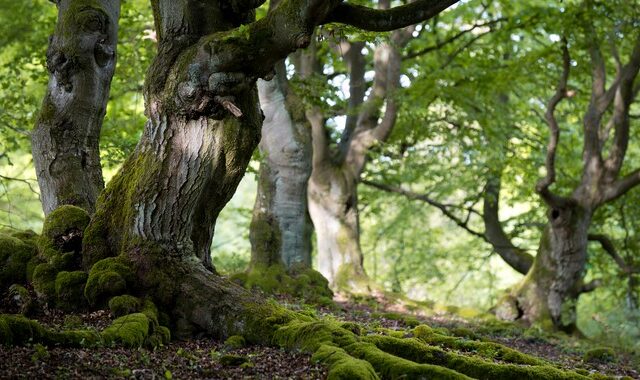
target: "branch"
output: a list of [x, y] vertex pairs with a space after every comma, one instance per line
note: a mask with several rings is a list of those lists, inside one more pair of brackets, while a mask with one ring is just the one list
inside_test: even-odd
[[580, 294], [592, 292], [602, 285], [603, 281], [600, 279], [595, 279], [585, 284], [584, 284], [580, 287], [579, 292]]
[[469, 28], [461, 31], [454, 35], [442, 41], [438, 41], [437, 43], [433, 45], [419, 50], [415, 52], [410, 52], [403, 57], [403, 59], [410, 59], [418, 57], [439, 49], [449, 44], [454, 42], [468, 33], [473, 31], [478, 28], [483, 27], [490, 26], [503, 21], [508, 20], [505, 18], [500, 18], [483, 23], [477, 23], [473, 25]]
[[483, 220], [485, 228], [485, 240], [491, 244], [496, 252], [502, 257], [504, 261], [521, 274], [526, 274], [533, 264], [534, 259], [532, 255], [514, 245], [503, 229], [502, 224], [499, 219], [499, 197], [501, 186], [501, 182], [499, 177], [490, 177], [487, 181], [484, 193], [483, 216]]
[[623, 273], [627, 274], [639, 272], [638, 270], [633, 268], [629, 265], [626, 262], [618, 253], [613, 243], [609, 237], [605, 235], [601, 234], [588, 234], [588, 240], [598, 242], [604, 250], [616, 263], [619, 266]]
[[550, 132], [545, 164], [546, 170], [546, 176], [536, 183], [536, 190], [545, 202], [552, 206], [560, 203], [564, 203], [564, 199], [552, 193], [549, 188], [556, 180], [555, 161], [556, 151], [559, 140], [560, 130], [555, 115], [556, 106], [567, 96], [567, 86], [570, 70], [570, 57], [567, 45], [567, 39], [563, 38], [562, 50], [563, 56], [563, 70], [555, 93], [549, 101], [547, 105], [545, 116]]
[[634, 48], [631, 54], [629, 62], [623, 67], [620, 73], [614, 103], [612, 120], [615, 130], [612, 144], [609, 156], [605, 162], [605, 166], [611, 179], [616, 178], [620, 171], [625, 157], [629, 141], [630, 118], [629, 117], [630, 108], [636, 95], [635, 93], [634, 84], [640, 70], [640, 32], [635, 42]]
[[393, 187], [388, 185], [366, 180], [362, 180], [361, 183], [374, 188], [387, 192], [402, 195], [409, 199], [422, 201], [440, 210], [442, 214], [451, 220], [457, 225], [465, 230], [472, 235], [487, 241], [485, 235], [472, 229], [468, 225], [468, 221], [463, 221], [448, 210], [447, 206], [426, 196], [427, 195], [420, 194], [403, 189], [399, 187]]
[[636, 186], [640, 184], [640, 169], [637, 169], [632, 172], [621, 179], [618, 180], [613, 183], [605, 188], [603, 198], [603, 202], [608, 202], [616, 199], [624, 195], [630, 190]]
[[350, 25], [364, 30], [380, 32], [395, 30], [427, 20], [435, 16], [460, 0], [418, 0], [412, 3], [384, 10], [379, 10], [348, 3], [341, 3], [324, 19], [323, 24], [334, 22]]

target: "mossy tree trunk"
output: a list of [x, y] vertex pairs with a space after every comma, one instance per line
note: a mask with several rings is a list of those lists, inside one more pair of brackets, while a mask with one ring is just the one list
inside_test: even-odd
[[47, 56], [47, 68], [50, 74], [48, 87], [36, 125], [32, 134], [32, 150], [44, 211], [47, 215], [57, 207], [67, 204], [76, 205], [92, 213], [98, 196], [104, 187], [99, 152], [99, 138], [110, 90], [110, 86], [116, 63], [116, 50], [120, 0], [59, 0], [55, 2], [58, 8], [58, 17], [55, 33], [51, 36]]
[[[359, 292], [365, 290], [369, 281], [364, 269], [360, 240], [357, 187], [364, 169], [369, 149], [387, 139], [395, 123], [398, 107], [395, 97], [399, 86], [401, 58], [400, 50], [408, 41], [411, 30], [399, 30], [392, 33], [390, 40], [376, 47], [373, 58], [375, 75], [370, 95], [365, 101], [365, 76], [366, 60], [361, 51], [364, 45], [360, 43], [344, 43], [340, 46], [348, 67], [350, 78], [350, 96], [346, 124], [337, 151], [332, 150], [324, 125], [325, 120], [318, 110], [308, 112], [312, 127], [313, 145], [313, 169], [309, 185], [309, 210], [316, 232], [319, 271], [328, 279], [334, 290]], [[389, 2], [382, 1], [379, 6], [384, 9], [389, 7]], [[380, 107], [385, 104], [384, 116], [380, 116]]]
[[591, 100], [583, 118], [583, 145], [582, 178], [569, 196], [561, 196], [549, 189], [556, 179], [555, 161], [556, 151], [560, 136], [559, 125], [555, 115], [555, 110], [562, 100], [573, 96], [567, 86], [571, 61], [566, 39], [562, 43], [562, 53], [561, 77], [555, 93], [548, 102], [545, 116], [550, 133], [546, 159], [546, 176], [537, 183], [536, 190], [548, 207], [548, 223], [542, 237], [533, 267], [523, 280], [497, 307], [498, 315], [510, 319], [525, 319], [530, 322], [571, 332], [576, 330], [576, 306], [579, 295], [583, 292], [593, 290], [593, 286], [583, 284], [591, 219], [594, 213], [599, 207], [620, 197], [640, 183], [640, 170], [633, 171], [626, 175], [622, 175], [622, 167], [629, 141], [629, 112], [631, 104], [640, 91], [640, 86], [634, 84], [640, 68], [640, 34], [637, 34], [626, 64], [620, 62], [613, 83], [607, 88], [605, 63], [597, 39], [590, 40], [587, 44], [591, 58], [592, 68]]

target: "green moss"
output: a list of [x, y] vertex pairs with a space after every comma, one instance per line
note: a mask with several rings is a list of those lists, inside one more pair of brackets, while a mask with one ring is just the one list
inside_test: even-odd
[[34, 343], [44, 341], [47, 335], [46, 330], [37, 322], [20, 315], [0, 315], [0, 343], [7, 345], [20, 345], [28, 343]]
[[90, 217], [86, 211], [78, 207], [70, 205], [63, 205], [51, 212], [46, 218], [44, 222], [41, 238], [52, 243], [58, 248], [62, 248], [62, 242], [57, 241], [60, 236], [67, 234], [73, 230], [81, 232], [89, 225]]
[[33, 279], [32, 284], [38, 296], [43, 298], [46, 300], [53, 300], [55, 297], [55, 282], [58, 271], [54, 266], [48, 263], [43, 263], [36, 266], [33, 273]]
[[142, 301], [138, 298], [130, 295], [122, 295], [111, 298], [108, 303], [109, 308], [111, 312], [115, 317], [119, 317], [140, 311], [142, 305]]
[[86, 305], [86, 301], [83, 291], [88, 277], [87, 273], [80, 271], [69, 272], [63, 271], [57, 274], [55, 282], [55, 289], [57, 306], [65, 310], [77, 310], [82, 308]]
[[334, 290], [339, 291], [344, 291], [351, 294], [363, 294], [370, 293], [373, 285], [367, 275], [360, 271], [351, 263], [341, 264], [335, 276], [334, 283]]
[[374, 369], [369, 362], [352, 357], [342, 349], [333, 345], [323, 344], [313, 353], [312, 360], [323, 363], [329, 367], [327, 377], [328, 380], [349, 380], [353, 379], [364, 380], [377, 380], [379, 378]]
[[613, 362], [616, 360], [616, 356], [614, 350], [610, 348], [606, 347], [600, 347], [589, 350], [584, 354], [583, 359], [585, 362], [596, 363], [602, 363]]
[[9, 294], [10, 300], [13, 304], [19, 308], [21, 314], [27, 314], [32, 310], [33, 306], [33, 301], [27, 289], [19, 284], [14, 284], [9, 287]]
[[394, 354], [383, 351], [371, 343], [358, 343], [346, 348], [346, 351], [351, 355], [357, 358], [365, 360], [370, 363], [381, 377], [394, 379], [403, 378], [429, 378], [447, 380], [466, 380], [471, 378], [453, 370], [437, 365], [426, 364], [408, 360]]
[[102, 332], [102, 337], [107, 344], [120, 344], [129, 347], [142, 347], [149, 334], [149, 320], [145, 314], [141, 313], [134, 313], [118, 318], [112, 322], [112, 324]]
[[220, 357], [219, 361], [221, 365], [228, 366], [239, 366], [249, 361], [248, 357], [237, 355], [228, 354]]
[[257, 264], [252, 266], [247, 273], [239, 274], [232, 277], [233, 281], [239, 283], [248, 289], [252, 289], [257, 288], [268, 294], [285, 294], [304, 299], [306, 302], [314, 304], [332, 305], [333, 292], [329, 288], [328, 281], [318, 272], [310, 268], [301, 265], [292, 267], [288, 272], [282, 264], [267, 266]]
[[553, 379], [585, 379], [585, 377], [575, 372], [563, 371], [548, 365], [533, 365], [523, 366], [512, 364], [498, 364], [490, 361], [486, 361], [476, 357], [463, 356], [434, 347], [428, 346], [418, 339], [401, 339], [383, 336], [368, 336], [366, 340], [385, 352], [392, 354], [417, 363], [431, 364], [448, 368], [476, 379]]
[[244, 347], [246, 343], [244, 337], [239, 335], [234, 335], [225, 340], [224, 344], [226, 348], [233, 349], [239, 349]]
[[86, 299], [93, 305], [99, 305], [105, 303], [110, 297], [121, 295], [125, 293], [127, 289], [127, 283], [132, 283], [134, 278], [133, 273], [125, 259], [121, 257], [109, 257], [98, 262], [91, 268], [84, 292]]
[[275, 343], [283, 347], [301, 349], [310, 352], [315, 352], [322, 344], [336, 344], [339, 346], [345, 346], [356, 342], [356, 337], [352, 332], [341, 327], [339, 322], [325, 320], [303, 321], [294, 320], [279, 328], [276, 332], [274, 338]]
[[438, 334], [427, 326], [422, 325], [415, 328], [413, 331], [414, 336], [431, 345], [454, 349], [467, 352], [473, 352], [490, 359], [496, 359], [510, 363], [530, 365], [545, 365], [544, 361], [522, 353], [497, 343], [491, 342], [484, 342], [469, 340]]
[[0, 234], [0, 292], [15, 283], [24, 284], [27, 278], [27, 268], [29, 261], [35, 256], [36, 251], [33, 245], [28, 244], [17, 238], [4, 234]]

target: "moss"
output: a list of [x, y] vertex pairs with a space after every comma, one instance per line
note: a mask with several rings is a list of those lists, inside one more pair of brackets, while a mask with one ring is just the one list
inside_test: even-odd
[[121, 257], [111, 257], [99, 261], [91, 268], [84, 292], [86, 299], [93, 305], [97, 305], [104, 304], [110, 297], [121, 295], [125, 293], [127, 289], [127, 283], [132, 283], [134, 276], [127, 262]]
[[365, 360], [370, 363], [381, 376], [383, 378], [389, 378], [393, 379], [402, 378], [429, 378], [447, 380], [453, 380], [470, 379], [470, 378], [453, 370], [436, 365], [426, 364], [416, 362], [385, 352], [374, 345], [370, 343], [358, 343], [346, 348], [347, 352], [354, 357]]
[[48, 263], [43, 263], [36, 266], [33, 273], [33, 279], [32, 284], [38, 296], [43, 298], [46, 300], [53, 300], [55, 297], [55, 282], [58, 271], [54, 266]]
[[428, 346], [418, 339], [400, 339], [382, 336], [368, 336], [365, 341], [372, 343], [381, 350], [415, 362], [443, 366], [473, 378], [484, 379], [585, 379], [585, 377], [575, 372], [563, 371], [548, 365], [535, 365], [521, 366], [513, 364], [499, 364], [483, 360], [479, 358], [460, 355], [437, 348]]
[[35, 256], [36, 251], [33, 245], [28, 244], [17, 238], [4, 234], [0, 234], [0, 292], [15, 283], [24, 284], [27, 278], [27, 268], [29, 261]]
[[149, 329], [150, 325], [149, 320], [145, 314], [141, 313], [134, 313], [118, 318], [112, 322], [112, 324], [102, 332], [102, 337], [107, 344], [121, 344], [127, 347], [142, 347], [149, 334]]
[[237, 355], [228, 354], [226, 355], [221, 356], [219, 360], [221, 365], [228, 366], [239, 366], [249, 361], [248, 357]]
[[51, 243], [56, 247], [65, 251], [64, 246], [67, 242], [61, 241], [60, 237], [74, 231], [79, 231], [81, 234], [89, 224], [90, 217], [86, 211], [78, 207], [70, 205], [63, 205], [51, 212], [46, 218], [44, 222], [41, 238]]
[[9, 287], [9, 296], [12, 303], [19, 309], [21, 314], [27, 314], [32, 310], [33, 306], [33, 301], [27, 289], [19, 284], [14, 284]]
[[352, 357], [342, 349], [333, 345], [323, 344], [313, 353], [312, 360], [323, 363], [329, 367], [327, 377], [328, 380], [348, 380], [352, 379], [367, 380], [377, 380], [379, 378], [374, 369], [369, 362]]
[[20, 345], [32, 342], [34, 343], [44, 341], [48, 332], [37, 322], [20, 315], [0, 315], [0, 343], [7, 345]]
[[351, 332], [341, 327], [339, 322], [324, 320], [302, 321], [294, 320], [279, 328], [274, 335], [274, 341], [279, 345], [286, 348], [292, 348], [301, 349], [310, 352], [315, 352], [322, 344], [336, 344], [339, 346], [345, 346], [356, 342], [356, 336]]
[[584, 354], [583, 359], [585, 362], [596, 363], [603, 363], [612, 362], [616, 360], [616, 356], [614, 350], [610, 348], [606, 347], [600, 347], [589, 350]]
[[339, 291], [344, 291], [351, 294], [361, 294], [370, 293], [373, 285], [367, 275], [359, 271], [357, 267], [350, 263], [345, 263], [340, 266], [334, 278], [334, 290]]
[[246, 343], [244, 337], [239, 335], [234, 335], [225, 340], [224, 344], [226, 348], [233, 349], [239, 349], [244, 347]]
[[451, 334], [457, 337], [461, 337], [469, 339], [477, 339], [477, 335], [470, 329], [465, 327], [455, 327], [449, 330]]
[[304, 299], [306, 302], [314, 304], [332, 305], [333, 292], [329, 288], [328, 281], [318, 272], [312, 269], [302, 265], [293, 267], [287, 272], [286, 268], [281, 264], [268, 266], [260, 265], [253, 265], [247, 273], [239, 274], [232, 277], [233, 281], [238, 283], [249, 289], [257, 288], [268, 294], [285, 294]]
[[496, 359], [510, 363], [530, 365], [542, 365], [546, 362], [494, 342], [483, 342], [463, 339], [439, 334], [432, 330], [427, 326], [421, 325], [414, 329], [413, 334], [421, 340], [431, 345], [435, 345], [467, 352], [473, 352], [490, 359]]
[[119, 317], [136, 312], [140, 311], [142, 305], [142, 301], [138, 298], [130, 295], [122, 295], [111, 298], [108, 303], [109, 308], [111, 312], [115, 317]]
[[80, 271], [69, 272], [63, 271], [57, 274], [55, 284], [56, 302], [57, 306], [65, 310], [77, 310], [82, 308], [86, 305], [86, 301], [83, 290], [85, 286], [88, 277], [87, 273]]

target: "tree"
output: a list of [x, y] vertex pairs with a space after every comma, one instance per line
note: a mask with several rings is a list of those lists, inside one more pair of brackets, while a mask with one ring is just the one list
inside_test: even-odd
[[375, 30], [395, 29], [431, 17], [456, 1], [421, 1], [386, 11], [377, 11], [342, 3], [306, 2], [293, 0], [281, 3], [273, 12], [257, 22], [250, 22], [253, 9], [260, 4], [240, 1], [229, 4], [216, 2], [178, 4], [166, 1], [153, 1], [158, 40], [158, 55], [150, 68], [145, 89], [148, 120], [141, 141], [100, 197], [95, 214], [85, 232], [83, 243], [83, 266], [91, 271], [106, 270], [116, 272], [119, 264], [133, 270], [135, 280], [126, 283], [131, 291], [151, 297], [160, 309], [168, 313], [178, 327], [178, 336], [201, 330], [221, 336], [265, 327], [256, 324], [270, 308], [259, 300], [210, 271], [209, 250], [216, 217], [233, 193], [259, 140], [262, 117], [254, 84], [257, 78], [271, 76], [275, 65], [291, 52], [309, 44], [314, 28], [321, 23], [335, 21]]
[[32, 149], [44, 212], [48, 214], [59, 206], [67, 204], [77, 205], [93, 213], [98, 195], [104, 187], [99, 148], [99, 139], [116, 62], [116, 51], [120, 2], [116, 0], [92, 1], [80, 1], [60, 0], [55, 2], [58, 7], [58, 22], [47, 52], [47, 67], [50, 74], [49, 86], [32, 137]]

